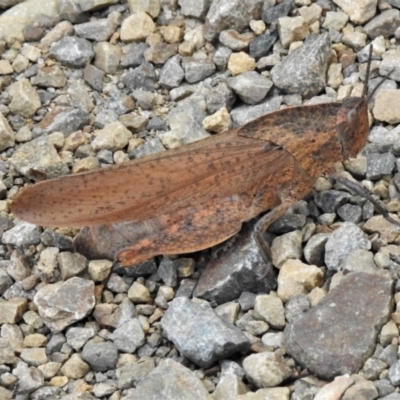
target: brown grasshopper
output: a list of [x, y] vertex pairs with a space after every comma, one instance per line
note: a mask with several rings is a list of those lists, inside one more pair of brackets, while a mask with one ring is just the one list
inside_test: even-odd
[[135, 160], [122, 165], [45, 181], [24, 188], [12, 203], [12, 212], [23, 220], [48, 227], [74, 226], [85, 227], [78, 236], [77, 245], [89, 242], [89, 248], [94, 246], [93, 256], [112, 256], [126, 266], [139, 263], [155, 255], [193, 252], [213, 246], [229, 238], [239, 231], [243, 223], [268, 210], [272, 210], [260, 218], [255, 227], [256, 241], [268, 252], [261, 236], [271, 223], [284, 214], [291, 205], [309, 193], [317, 179], [323, 172], [330, 172], [335, 163], [357, 155], [366, 143], [369, 130], [367, 89], [372, 53], [371, 45], [366, 78], [362, 97], [346, 98], [343, 102], [287, 108], [265, 115], [242, 126], [177, 149]]

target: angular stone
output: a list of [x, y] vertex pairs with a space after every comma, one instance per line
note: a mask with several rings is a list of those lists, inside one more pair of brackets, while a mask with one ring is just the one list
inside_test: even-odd
[[[196, 364], [205, 368], [211, 365], [219, 359], [226, 358], [237, 352], [244, 350], [248, 347], [249, 343], [247, 338], [238, 328], [220, 319], [207, 302], [195, 303], [184, 297], [180, 297], [174, 299], [170, 304], [161, 322], [165, 336], [174, 343], [182, 355], [188, 358]], [[203, 328], [207, 326], [206, 330]]]
[[196, 375], [190, 370], [172, 359], [163, 359], [157, 367], [150, 372], [141, 382], [136, 385], [136, 389], [131, 392], [129, 396], [129, 400], [156, 400], [165, 399], [168, 392], [168, 399], [203, 400], [210, 400], [210, 396], [204, 385]]
[[362, 367], [367, 358], [371, 356], [375, 348], [377, 333], [390, 316], [393, 301], [392, 294], [393, 281], [387, 277], [359, 272], [348, 274], [314, 307], [287, 326], [284, 332], [287, 352], [301, 365], [321, 378], [329, 380], [337, 375], [357, 373]]

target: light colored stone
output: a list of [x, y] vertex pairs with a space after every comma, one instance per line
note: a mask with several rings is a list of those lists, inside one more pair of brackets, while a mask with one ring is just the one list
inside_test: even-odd
[[216, 112], [206, 117], [203, 121], [203, 128], [210, 132], [216, 133], [228, 130], [231, 123], [230, 115], [226, 107], [223, 107]]
[[120, 37], [123, 42], [130, 42], [137, 41], [145, 39], [150, 35], [156, 30], [156, 26], [150, 16], [144, 12], [140, 12], [130, 16], [124, 20], [121, 26], [121, 30]]
[[332, 0], [336, 4], [349, 16], [350, 20], [358, 25], [362, 25], [366, 22], [370, 20], [375, 15], [377, 6], [378, 0], [360, 0], [356, 1], [352, 0]]
[[380, 89], [377, 93], [374, 105], [373, 112], [375, 118], [379, 121], [386, 122], [390, 124], [398, 124], [400, 121], [400, 107], [397, 105], [400, 104], [400, 90], [398, 89], [395, 90], [391, 89]]
[[277, 292], [279, 297], [285, 302], [297, 294], [307, 294], [316, 287], [320, 286], [323, 282], [323, 273], [320, 268], [313, 265], [309, 265], [305, 264], [299, 260], [288, 260], [282, 266], [279, 272], [278, 279], [278, 288]]
[[336, 377], [333, 381], [327, 384], [315, 395], [314, 400], [340, 399], [348, 387], [350, 387], [354, 383], [348, 374]]
[[253, 71], [256, 67], [256, 63], [255, 59], [251, 57], [247, 54], [243, 52], [237, 53], [232, 53], [229, 59], [227, 68], [231, 72], [233, 76], [235, 76], [248, 71]]
[[283, 17], [278, 19], [278, 31], [281, 43], [282, 43], [283, 47], [288, 48], [290, 44], [294, 42], [301, 41], [309, 35], [309, 29], [307, 23], [302, 16], [296, 17]]

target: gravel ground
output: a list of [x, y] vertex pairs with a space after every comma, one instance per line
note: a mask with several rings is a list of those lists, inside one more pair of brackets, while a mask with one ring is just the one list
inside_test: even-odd
[[[0, 232], [0, 399], [221, 400], [294, 400], [375, 399], [400, 400], [399, 329], [400, 226], [388, 221], [371, 201], [332, 180], [333, 173], [359, 183], [397, 221], [400, 208], [400, 90], [396, 89], [400, 78], [400, 0], [282, 0], [26, 0], [2, 0], [0, 20]], [[341, 102], [348, 97], [362, 95], [370, 44], [373, 48], [369, 92], [386, 76], [386, 80], [369, 101], [370, 136], [358, 157], [337, 163], [316, 181], [313, 190], [270, 226], [265, 238], [271, 243], [271, 262], [266, 262], [251, 234], [254, 221], [245, 224], [241, 232], [224, 244], [195, 253], [171, 256], [158, 255], [137, 266], [124, 267], [114, 260], [120, 227], [101, 227], [97, 237], [73, 227], [49, 229], [16, 218], [9, 209], [20, 189], [37, 181], [119, 164], [183, 146], [243, 125], [260, 116], [286, 107]], [[67, 197], [60, 205], [60, 212], [71, 204]], [[211, 222], [207, 233], [212, 236], [215, 226]]]

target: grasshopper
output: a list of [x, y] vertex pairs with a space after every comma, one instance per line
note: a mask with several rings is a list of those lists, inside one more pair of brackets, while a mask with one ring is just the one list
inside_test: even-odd
[[254, 236], [266, 255], [269, 250], [262, 236], [270, 224], [284, 214], [293, 203], [307, 195], [321, 174], [330, 171], [335, 163], [357, 155], [366, 143], [369, 131], [367, 90], [372, 54], [372, 45], [362, 97], [347, 98], [342, 102], [287, 108], [267, 114], [244, 125], [177, 149], [135, 160], [122, 165], [45, 181], [24, 188], [13, 201], [12, 213], [25, 221], [49, 227], [73, 226], [85, 227], [77, 237], [78, 249], [86, 246], [93, 257], [113, 257], [126, 266], [140, 263], [156, 255], [194, 252], [216, 245], [235, 235], [244, 223], [269, 210], [255, 225]]

